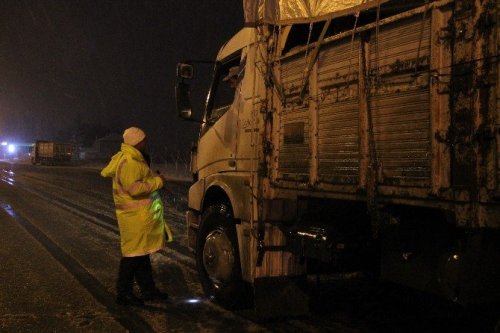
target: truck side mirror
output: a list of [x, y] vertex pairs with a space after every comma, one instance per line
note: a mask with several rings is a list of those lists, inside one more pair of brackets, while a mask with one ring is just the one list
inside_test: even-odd
[[194, 76], [194, 66], [189, 63], [178, 63], [176, 71], [177, 80], [175, 88], [176, 105], [178, 114], [178, 116], [186, 120], [201, 123], [205, 123], [199, 119], [193, 118], [193, 114], [192, 109], [190, 98], [190, 86], [189, 82]]
[[178, 63], [177, 66], [177, 77], [183, 79], [192, 79], [194, 76], [194, 69], [193, 65], [185, 63]]
[[189, 84], [179, 80], [176, 85], [175, 90], [177, 110], [179, 117], [187, 120], [191, 119], [192, 115], [192, 109], [190, 99], [190, 93]]

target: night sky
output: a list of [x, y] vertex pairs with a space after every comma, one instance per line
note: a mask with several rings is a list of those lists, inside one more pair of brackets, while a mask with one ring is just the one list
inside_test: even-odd
[[[143, 127], [154, 145], [167, 145], [169, 150], [188, 149], [198, 132], [198, 124], [183, 121], [177, 117], [174, 100], [175, 68], [178, 61], [192, 58], [213, 60], [222, 44], [243, 26], [242, 0], [165, 0], [161, 1], [103, 0], [1, 0], [0, 5], [0, 140], [31, 142], [37, 139], [68, 140], [83, 128], [93, 133], [115, 132], [121, 134], [123, 129], [133, 125]], [[208, 76], [198, 74], [198, 80], [204, 80], [203, 86], [208, 86]]]

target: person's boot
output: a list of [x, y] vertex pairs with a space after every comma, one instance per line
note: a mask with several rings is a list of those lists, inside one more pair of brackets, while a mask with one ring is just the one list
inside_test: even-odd
[[119, 273], [117, 281], [117, 292], [116, 303], [122, 305], [127, 305], [140, 306], [144, 305], [144, 301], [133, 294], [134, 271], [137, 264], [137, 260], [133, 258], [126, 257], [122, 257], [119, 268]]
[[141, 296], [144, 301], [160, 301], [168, 299], [168, 294], [160, 291], [156, 286], [153, 277], [153, 273], [150, 258], [148, 254], [147, 256], [143, 256], [140, 260], [140, 264], [138, 264], [138, 268], [135, 272], [135, 277], [137, 281], [141, 291]]

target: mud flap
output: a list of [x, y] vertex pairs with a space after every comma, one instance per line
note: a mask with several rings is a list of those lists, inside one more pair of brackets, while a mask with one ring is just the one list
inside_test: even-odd
[[498, 303], [500, 299], [500, 231], [491, 229], [483, 229], [468, 236], [466, 249], [462, 255], [460, 282], [459, 302], [464, 305], [478, 304], [492, 302]]
[[254, 281], [254, 297], [255, 311], [257, 316], [262, 319], [303, 316], [307, 315], [309, 310], [309, 298], [301, 284], [301, 278], [281, 277], [268, 277], [264, 278], [259, 278]]
[[418, 249], [410, 252], [405, 250], [387, 247], [384, 251], [382, 259], [382, 279], [401, 284], [421, 291], [434, 293], [464, 306], [493, 302], [497, 303], [500, 298], [500, 232], [492, 229], [484, 229], [476, 232], [469, 231], [461, 240], [462, 248], [450, 249], [443, 247], [436, 247], [432, 248], [431, 243], [436, 243], [436, 239], [429, 241], [425, 246], [421, 243]]

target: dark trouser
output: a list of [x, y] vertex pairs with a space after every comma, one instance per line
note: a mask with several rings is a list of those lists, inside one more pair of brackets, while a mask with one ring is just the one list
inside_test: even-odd
[[151, 263], [149, 254], [144, 256], [130, 257], [122, 257], [120, 263], [119, 270], [119, 274], [117, 282], [117, 291], [119, 295], [122, 295], [132, 293], [133, 288], [134, 278], [138, 284], [142, 293], [153, 291], [156, 287], [153, 278]]

